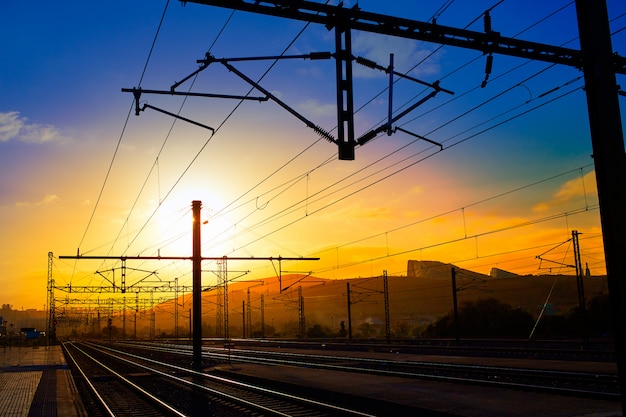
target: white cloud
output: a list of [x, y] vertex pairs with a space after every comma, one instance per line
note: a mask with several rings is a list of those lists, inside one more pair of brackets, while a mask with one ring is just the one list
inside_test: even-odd
[[[364, 57], [373, 61], [377, 64], [384, 67], [388, 67], [391, 53], [394, 53], [394, 68], [396, 71], [406, 73], [430, 53], [430, 50], [423, 48], [424, 43], [415, 40], [385, 36], [373, 33], [357, 32], [352, 41], [352, 49], [354, 55]], [[423, 76], [436, 75], [440, 70], [436, 57], [430, 58], [410, 72], [413, 77]], [[384, 72], [366, 67], [356, 63], [353, 67], [354, 76], [362, 78], [372, 78], [382, 76], [388, 76]]]
[[0, 112], [0, 142], [6, 142], [12, 140], [16, 140], [28, 143], [61, 143], [68, 140], [57, 128], [52, 125], [43, 125], [35, 123], [30, 123], [27, 118], [21, 117], [19, 112], [14, 111], [10, 112]]
[[327, 117], [336, 115], [336, 104], [320, 104], [317, 100], [311, 99], [303, 102], [298, 105], [298, 110], [307, 115], [311, 115], [317, 117]]
[[17, 136], [20, 130], [23, 126], [23, 121], [19, 119], [19, 112], [9, 112], [7, 113], [0, 113], [0, 142], [5, 142]]

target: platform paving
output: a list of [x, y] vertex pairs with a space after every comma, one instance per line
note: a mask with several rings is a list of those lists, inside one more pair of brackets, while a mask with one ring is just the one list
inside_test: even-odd
[[75, 387], [60, 346], [36, 346], [26, 347], [6, 346], [0, 348], [0, 416], [13, 417], [54, 417], [59, 416], [82, 417], [87, 415]]

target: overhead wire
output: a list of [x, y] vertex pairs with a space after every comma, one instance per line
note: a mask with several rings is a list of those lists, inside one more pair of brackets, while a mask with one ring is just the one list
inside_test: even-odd
[[[210, 141], [214, 136], [226, 123], [241, 105], [245, 101], [241, 99], [219, 125], [215, 129], [209, 138], [197, 152], [164, 196], [163, 201], [172, 193], [174, 189], [186, 174], [204, 150]], [[284, 50], [280, 56], [284, 55], [287, 51], [310, 24], [311, 23], [306, 23], [299, 33], [296, 36], [288, 45]], [[257, 81], [257, 83], [263, 80], [277, 63], [279, 59], [276, 59], [266, 70]], [[132, 240], [131, 244], [136, 240], [141, 232], [154, 216], [159, 207], [157, 207], [147, 219], [139, 233]], [[251, 87], [245, 95], [246, 97], [254, 91], [254, 87]], [[293, 160], [303, 153], [305, 152], [303, 151], [291, 160]], [[274, 171], [276, 172], [280, 171], [282, 167]], [[220, 34], [224, 31], [222, 30]]]
[[[345, 195], [339, 197], [315, 210], [309, 210], [306, 216], [300, 217], [266, 234], [259, 238], [254, 239], [246, 244], [247, 245], [257, 242], [263, 238], [294, 224], [299, 221], [307, 217], [338, 203], [355, 194], [381, 182], [443, 151], [438, 150], [433, 153], [425, 156], [417, 160], [410, 162], [394, 171], [379, 178]], [[476, 133], [470, 135], [455, 142], [448, 146], [445, 150], [462, 143], [488, 131], [500, 126], [552, 102], [556, 100], [564, 97], [580, 89], [580, 87], [562, 95], [502, 121], [488, 127]], [[270, 221], [275, 221], [278, 216], [283, 217], [285, 212], [290, 213], [297, 209], [304, 201], [302, 199], [297, 202], [292, 204], [288, 209], [284, 209], [274, 214], [253, 226], [247, 228], [246, 231], [253, 230], [268, 223]], [[482, 122], [478, 125], [468, 129], [454, 136], [455, 137], [474, 129], [487, 122]], [[405, 158], [394, 165], [404, 162], [416, 156], [422, 152], [417, 153]], [[387, 167], [377, 171], [377, 173], [389, 169]], [[332, 193], [340, 191], [353, 184], [351, 184]], [[502, 114], [487, 120], [490, 121], [502, 115]], [[453, 139], [450, 138], [443, 141], [444, 143]], [[357, 182], [364, 180], [360, 178]], [[507, 112], [513, 111], [509, 109]], [[290, 211], [286, 210], [293, 209]]]
[[[277, 170], [258, 183], [258, 184], [253, 187], [247, 192], [240, 197], [240, 198], [235, 200], [231, 202], [231, 205], [235, 203], [244, 196], [248, 194], [249, 192], [257, 187], [271, 177], [281, 170], [279, 169]], [[380, 180], [381, 181], [388, 177], [386, 177]], [[307, 148], [301, 153], [305, 152], [308, 147]], [[289, 163], [292, 161], [290, 160], [288, 163]], [[225, 122], [227, 119], [224, 121]], [[299, 153], [298, 156], [300, 155]], [[362, 190], [361, 188], [360, 190]], [[229, 116], [230, 118], [230, 115]], [[193, 161], [192, 162], [193, 164]]]
[[[128, 124], [134, 105], [131, 105], [124, 123], [108, 168], [105, 177], [95, 204], [82, 237], [77, 248], [80, 248], [86, 236], [98, 207], [101, 199], [118, 152]], [[160, 32], [169, 4], [169, 0], [166, 0], [166, 3], [148, 54], [139, 81], [139, 85], [140, 87], [144, 77]]]
[[[138, 193], [120, 230], [115, 238], [112, 242], [109, 250], [107, 254], [110, 254], [113, 250], [129, 220], [131, 215], [135, 208], [151, 176], [166, 145], [176, 123], [176, 119], [174, 119], [156, 156], [155, 161], [152, 165]], [[149, 61], [153, 51], [165, 17], [169, 0], [168, 1], [162, 15], [145, 64], [140, 77], [139, 86], [140, 86], [147, 70]], [[144, 224], [134, 234], [135, 237], [127, 244], [126, 250], [128, 250], [132, 244], [146, 227], [149, 222], [154, 216], [161, 205], [165, 200], [169, 194], [168, 192], [162, 199], [159, 195], [159, 203], [157, 207], [148, 218]], [[211, 44], [213, 46], [217, 41], [230, 21], [235, 12], [234, 9]], [[120, 143], [134, 105], [131, 105], [131, 109], [128, 113], [122, 134], [118, 143], [118, 149]], [[182, 110], [186, 101], [186, 96], [178, 110], [179, 115]], [[194, 86], [195, 79], [191, 83], [189, 90]], [[178, 239], [176, 236], [173, 241]]]
[[[540, 107], [539, 105], [538, 107]], [[522, 114], [524, 114], [523, 112]], [[311, 212], [311, 214], [312, 214], [312, 213]]]
[[[239, 102], [213, 132], [209, 138], [194, 156], [187, 166], [182, 172], [178, 178], [160, 201], [157, 207], [148, 217], [133, 239], [127, 244], [127, 250], [137, 240], [139, 236], [154, 216], [163, 202], [172, 192], [207, 146], [211, 139], [218, 131], [229, 119], [235, 112], [243, 102], [245, 100], [240, 100]], [[281, 55], [285, 54], [286, 52], [308, 27], [311, 23], [307, 23], [287, 46]], [[319, 139], [314, 144], [310, 145], [281, 167], [276, 170], [275, 173], [279, 172], [283, 167], [290, 163], [319, 141]], [[271, 70], [277, 64], [278, 60], [277, 58], [258, 80], [259, 83]], [[232, 17], [234, 10], [218, 34], [218, 38], [223, 33], [224, 29]], [[152, 172], [152, 168], [143, 185], [139, 194], [142, 192]], [[161, 148], [162, 151], [169, 136], [169, 132]], [[253, 86], [248, 92], [246, 96], [255, 90]], [[211, 45], [216, 45], [217, 37]], [[184, 101], [179, 110], [180, 113], [184, 105]], [[174, 119], [170, 132], [175, 122]], [[260, 183], [265, 182], [263, 179]], [[139, 197], [138, 195], [135, 205]], [[268, 178], [271, 177], [272, 173]], [[144, 70], [147, 66], [147, 63]]]
[[[110, 249], [109, 254], [111, 253], [123, 229], [129, 220], [130, 216], [134, 210], [152, 174], [154, 169], [158, 164], [159, 159], [172, 133], [178, 119], [174, 119], [171, 124], [159, 149], [155, 158], [155, 160], [146, 176], [145, 180], [138, 193], [129, 211], [129, 213], [116, 239]], [[210, 51], [222, 34], [230, 22], [235, 13], [235, 9], [231, 12], [213, 40], [209, 49]], [[135, 234], [135, 239], [127, 244], [126, 250], [128, 250], [130, 246], [145, 228], [152, 216], [151, 216]], [[176, 114], [180, 115], [187, 101], [188, 96], [185, 96]], [[188, 87], [188, 93], [193, 88], [198, 74], [196, 74]], [[161, 205], [166, 200], [159, 195], [158, 204], [155, 213]], [[141, 77], [143, 80], [143, 75], [147, 68], [147, 63]], [[152, 53], [152, 48], [150, 54]]]
[[337, 246], [339, 248], [349, 246], [387, 234], [395, 232], [441, 217], [458, 212], [463, 209], [474, 207], [509, 195], [565, 176], [570, 175], [581, 170], [593, 166], [590, 164], [582, 167], [566, 171], [516, 188], [506, 191], [497, 194], [450, 210], [413, 222], [375, 234], [362, 238]]
[[[376, 97], [383, 93], [387, 89], [383, 89], [383, 90], [368, 101], [354, 112], [357, 113], [364, 108], [367, 104], [372, 102]], [[307, 175], [313, 172], [313, 171], [330, 162], [332, 157], [329, 157], [324, 163], [319, 165], [315, 168], [308, 171], [307, 170], [307, 174], [301, 174], [303, 175]], [[393, 154], [398, 152], [406, 147], [405, 145], [399, 149], [384, 157], [378, 160], [374, 163], [370, 164], [370, 166], [385, 159]], [[337, 181], [333, 186], [346, 180], [350, 177], [356, 174], [356, 173]], [[431, 53], [429, 56], [421, 60], [420, 63], [416, 64], [409, 72], [415, 68], [422, 62], [432, 55]], [[491, 10], [503, 2], [504, 1], [500, 1], [488, 9]], [[411, 144], [417, 142], [419, 139], [414, 140]], [[250, 213], [246, 218], [250, 216], [253, 213]], [[273, 172], [270, 176], [275, 174]], [[246, 193], [248, 193], [252, 190], [250, 190]], [[461, 66], [461, 68], [465, 66]], [[454, 71], [458, 71], [458, 69]], [[257, 187], [255, 186], [253, 189]]]
[[[521, 113], [524, 114], [526, 113]], [[538, 107], [540, 107], [539, 105]], [[517, 115], [516, 117], [518, 117]], [[510, 118], [509, 120], [511, 120]], [[566, 82], [566, 84], [567, 84], [567, 83]], [[483, 130], [483, 132], [484, 132], [484, 131]], [[281, 227], [281, 229], [282, 229], [282, 228]], [[280, 229], [279, 228], [279, 230], [280, 230]], [[257, 240], [258, 240], [258, 239], [257, 238]]]
[[[286, 165], [291, 162], [290, 160], [287, 164], [283, 165], [284, 166], [280, 168], [275, 171], [271, 174], [269, 175], [255, 186], [251, 188], [254, 189], [255, 188], [263, 182], [265, 181], [279, 171]], [[297, 38], [302, 33], [298, 34], [298, 35], [292, 42], [288, 47], [289, 48], [293, 43], [293, 41], [294, 43]], [[232, 202], [230, 203], [232, 204], [237, 201], [238, 201], [238, 199]], [[492, 8], [495, 7], [494, 5]], [[299, 153], [298, 157], [300, 155]], [[308, 147], [307, 149], [309, 149]], [[306, 149], [305, 150], [306, 152]]]
[[[84, 232], [77, 246], [77, 253], [80, 253], [80, 249], [84, 242], [93, 220], [96, 212], [99, 206], [111, 173], [115, 161], [121, 146], [134, 106], [135, 105], [131, 104], [123, 125], [104, 179]], [[149, 50], [138, 84], [140, 87], [147, 70], [155, 46], [169, 6], [169, 0], [166, 0], [165, 5]], [[76, 265], [75, 261], [72, 276], [74, 275]]]
[[334, 270], [360, 265], [374, 261], [378, 261], [389, 258], [405, 255], [416, 252], [448, 245], [474, 239], [476, 238], [524, 227], [549, 221], [555, 220], [576, 214], [586, 213], [592, 210], [599, 210], [597, 205], [590, 208], [582, 208], [574, 210], [523, 222], [503, 228], [495, 229], [479, 233], [469, 236], [465, 236], [454, 239], [449, 239], [444, 241], [407, 249], [389, 254], [381, 255], [377, 257], [355, 261], [340, 265], [314, 270], [313, 273], [322, 273]]

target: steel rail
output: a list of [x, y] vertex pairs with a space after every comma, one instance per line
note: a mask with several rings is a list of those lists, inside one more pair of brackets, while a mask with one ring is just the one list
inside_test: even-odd
[[106, 402], [92, 383], [76, 360], [66, 347], [65, 344], [67, 342], [63, 342], [62, 347], [65, 353], [72, 362], [83, 378], [95, 397], [98, 401], [100, 406], [102, 406], [106, 412], [110, 417], [116, 417], [115, 413], [111, 410]]
[[[615, 379], [615, 375], [607, 374], [547, 370], [460, 364], [445, 364], [433, 362], [413, 361], [393, 361], [368, 358], [358, 358], [329, 355], [315, 355], [284, 352], [270, 352], [253, 350], [229, 349], [229, 353], [221, 353], [222, 348], [209, 348], [208, 355], [232, 362], [281, 365], [373, 374], [378, 375], [416, 378], [435, 381], [470, 384], [476, 384], [500, 388], [507, 388], [521, 390], [531, 390], [563, 395], [570, 395], [591, 397], [609, 400], [620, 400], [620, 393], [604, 392], [591, 390], [552, 386], [547, 384], [530, 384], [500, 380], [498, 381], [476, 377], [440, 375], [425, 372], [429, 369], [436, 371], [443, 370], [449, 372], [505, 376], [527, 378], [541, 377], [549, 381], [558, 379], [565, 380], [569, 378], [577, 380], [589, 379], [595, 381], [603, 380], [609, 383]], [[267, 358], [260, 357], [261, 354], [294, 358], [337, 360], [363, 363], [364, 366], [340, 365], [302, 360]], [[374, 369], [366, 367], [373, 364], [383, 367], [388, 365], [424, 368], [419, 372], [402, 370]], [[145, 348], [166, 352], [187, 355], [182, 346], [177, 346], [176, 349], [161, 346], [156, 350], [152, 344], [141, 344]], [[245, 351], [246, 355], [238, 354]], [[209, 352], [215, 349], [219, 352]]]
[[[175, 415], [182, 417], [186, 417], [185, 413], [182, 413], [133, 382], [101, 362], [83, 350], [74, 343], [70, 342], [71, 346], [80, 352], [86, 357], [110, 373], [142, 395], [147, 397], [152, 401], [159, 405], [158, 406], [166, 409]], [[81, 368], [81, 374], [88, 379]], [[80, 369], [80, 366], [74, 361], [74, 362]], [[90, 381], [88, 385], [93, 386]], [[100, 395], [97, 396], [104, 401]], [[107, 410], [111, 410], [107, 405]], [[113, 412], [112, 416], [116, 416]]]
[[[290, 415], [227, 393], [204, 386], [185, 379], [133, 361], [123, 357], [115, 355], [112, 352], [159, 365], [171, 369], [207, 379], [218, 383], [225, 384], [241, 389], [258, 392], [264, 395], [269, 395], [290, 401], [294, 401], [315, 407], [326, 409], [335, 413], [342, 413], [342, 415], [350, 415], [364, 417], [374, 417], [373, 415], [350, 409], [278, 391], [245, 383], [214, 375], [210, 375], [202, 372], [187, 368], [182, 367], [120, 350], [91, 343], [83, 342], [93, 349], [125, 362], [167, 378], [211, 393], [262, 411], [286, 417]], [[180, 353], [180, 351], [174, 351], [174, 353]]]

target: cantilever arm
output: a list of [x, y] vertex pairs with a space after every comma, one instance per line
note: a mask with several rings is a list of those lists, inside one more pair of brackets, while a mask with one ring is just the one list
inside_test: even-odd
[[226, 67], [230, 71], [234, 73], [249, 84], [260, 91], [283, 108], [307, 125], [307, 127], [312, 129], [321, 136], [329, 141], [329, 142], [336, 143], [336, 139], [331, 134], [315, 124], [296, 111], [270, 92], [251, 79], [225, 60], [219, 59], [221, 60], [216, 60]]
[[165, 110], [156, 107], [145, 103], [141, 109], [141, 111], [143, 111], [147, 108], [149, 108], [165, 114], [184, 121], [209, 130], [213, 133], [215, 133], [215, 129], [209, 126], [200, 123], [195, 121]]

